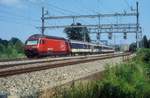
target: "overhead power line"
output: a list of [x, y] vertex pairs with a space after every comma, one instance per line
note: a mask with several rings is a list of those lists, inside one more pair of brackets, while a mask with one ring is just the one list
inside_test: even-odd
[[60, 26], [62, 25], [58, 26], [44, 26], [44, 28], [54, 29], [55, 28], [74, 28], [87, 27], [96, 27], [98, 29], [99, 26], [100, 26], [101, 29], [111, 29], [124, 28], [134, 28], [135, 29], [136, 28], [136, 24], [101, 24], [101, 25], [88, 25], [74, 26], [66, 25]]
[[124, 0], [125, 3], [130, 10], [131, 8], [131, 7], [128, 1], [126, 0]]
[[8, 11], [6, 10], [0, 10], [2, 12], [0, 13], [1, 17], [2, 17], [6, 18], [4, 17], [14, 18], [18, 20], [29, 20], [33, 22], [39, 22], [41, 20], [36, 19], [38, 20], [34, 19], [30, 18], [32, 17], [26, 17], [23, 15], [16, 14]]
[[[119, 32], [124, 34], [129, 33], [135, 33], [136, 35], [137, 48], [139, 48], [139, 33], [142, 33], [139, 23], [139, 15], [138, 6], [138, 2], [135, 4], [137, 4], [136, 8], [136, 12], [132, 12], [126, 13], [128, 12], [121, 13], [105, 14], [89, 15], [79, 15], [57, 16], [48, 16], [43, 13], [42, 16], [42, 27], [39, 28], [41, 28], [43, 32], [42, 33], [44, 36], [44, 30], [48, 28], [50, 29], [61, 28], [70, 28], [85, 27], [89, 28], [90, 27], [98, 29], [98, 32], [94, 32], [99, 36], [100, 36], [100, 33], [119, 33]], [[102, 18], [105, 17], [107, 18], [112, 17], [128, 17], [132, 18], [130, 17], [135, 17], [136, 19], [135, 23], [129, 22], [126, 24], [121, 24], [117, 22], [116, 24], [102, 24], [102, 23], [91, 25], [90, 24], [86, 25], [77, 26], [63, 25], [47, 26], [44, 25], [44, 21], [49, 20], [55, 19], [53, 20], [60, 19], [81, 19], [94, 18], [98, 18], [100, 22], [101, 16]], [[97, 37], [98, 42], [100, 41], [100, 37]], [[42, 12], [44, 12], [44, 10], [42, 7]]]
[[0, 22], [4, 23], [8, 22], [6, 23], [10, 23], [20, 25], [24, 25], [30, 27], [35, 27], [35, 25], [31, 23], [23, 23], [22, 21], [18, 21], [14, 20], [16, 21], [12, 20], [5, 20], [1, 18], [0, 17]]
[[74, 13], [77, 14], [81, 14], [70, 10], [59, 7], [50, 3], [46, 3], [49, 5], [52, 7], [53, 7], [62, 11], [65, 12], [72, 14]]
[[114, 14], [105, 14], [91, 15], [84, 15], [70, 16], [50, 16], [46, 17], [45, 15], [44, 19], [64, 19], [67, 18], [65, 19], [72, 18], [70, 19], [75, 18], [92, 18], [103, 17], [107, 17], [120, 16], [120, 17], [123, 16], [136, 16], [136, 13], [116, 13]]

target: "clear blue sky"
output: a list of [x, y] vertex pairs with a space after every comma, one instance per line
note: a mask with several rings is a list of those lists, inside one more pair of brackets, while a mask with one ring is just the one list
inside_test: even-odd
[[[45, 8], [49, 11], [49, 15], [57, 16], [58, 15], [74, 15], [104, 13], [110, 13], [123, 12], [124, 10], [129, 11], [131, 6], [135, 7], [135, 1], [139, 1], [140, 9], [140, 23], [143, 29], [143, 35], [147, 35], [150, 39], [150, 26], [149, 28], [150, 20], [150, 12], [147, 10], [150, 10], [150, 0], [4, 0], [0, 0], [0, 38], [6, 39], [10, 39], [12, 37], [17, 37], [24, 41], [31, 35], [36, 33], [40, 33], [40, 29], [35, 28], [41, 25], [41, 19], [40, 21], [41, 15], [41, 6], [45, 6]], [[66, 37], [62, 29], [48, 30], [48, 28], [45, 33], [45, 34], [50, 35]], [[131, 34], [129, 38], [128, 36], [128, 40], [126, 40], [121, 39], [123, 35], [115, 35], [117, 43], [126, 43], [135, 41], [135, 36]], [[49, 21], [45, 24], [54, 25], [71, 24], [72, 20], [58, 20], [54, 21]], [[119, 20], [112, 18], [110, 19], [102, 19], [102, 22], [106, 23], [123, 22], [123, 18], [119, 18]], [[80, 22], [83, 24], [92, 24], [96, 23], [96, 20], [92, 20], [88, 19], [88, 20], [83, 19], [81, 20], [76, 20], [76, 22]], [[107, 35], [103, 35], [102, 39], [107, 39]], [[128, 19], [125, 21], [132, 21], [132, 19]], [[114, 40], [113, 40], [109, 42], [114, 42]], [[94, 35], [92, 37], [94, 40]]]

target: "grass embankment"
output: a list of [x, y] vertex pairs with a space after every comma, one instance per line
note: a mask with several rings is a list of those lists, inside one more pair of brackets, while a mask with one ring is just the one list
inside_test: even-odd
[[149, 98], [150, 96], [150, 49], [142, 49], [137, 52], [137, 56], [130, 61], [126, 63], [122, 63], [117, 65], [117, 66], [112, 68], [108, 67], [106, 72], [104, 74], [104, 78], [101, 80], [96, 81], [88, 83], [89, 84], [81, 84], [77, 86], [73, 86], [72, 88], [66, 89], [60, 93], [55, 96], [57, 98]]

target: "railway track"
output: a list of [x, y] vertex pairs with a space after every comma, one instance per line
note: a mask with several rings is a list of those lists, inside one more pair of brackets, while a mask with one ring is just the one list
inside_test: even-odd
[[28, 58], [24, 57], [23, 58], [19, 58], [9, 59], [0, 59], [0, 63], [3, 62], [15, 61], [19, 61], [28, 60]]
[[[101, 54], [97, 55], [93, 55], [81, 56], [72, 56], [68, 57], [70, 56], [64, 57], [59, 57], [55, 58], [51, 57], [51, 58], [46, 57], [41, 59], [37, 58], [39, 59], [32, 59], [22, 58], [24, 59], [20, 58], [21, 59], [7, 60], [2, 62], [1, 60], [0, 65], [0, 69], [8, 67], [19, 66], [23, 65], [27, 64], [25, 65], [30, 64], [38, 63], [51, 62], [58, 61], [72, 59], [76, 59], [76, 58], [80, 59], [85, 58], [90, 56], [91, 57], [102, 56], [107, 55], [109, 54]], [[108, 53], [111, 54], [115, 54], [113, 53]]]
[[106, 54], [100, 55], [84, 56], [71, 57], [59, 58], [43, 59], [38, 60], [34, 60], [23, 62], [18, 62], [20, 61], [14, 62], [8, 62], [10, 63], [6, 62], [0, 63], [0, 77], [4, 77], [20, 74], [32, 72], [37, 71], [53, 68], [66, 66], [71, 65], [82, 63], [84, 63], [98, 60], [107, 59], [115, 57], [126, 56], [131, 54], [129, 53], [116, 53], [114, 54]]

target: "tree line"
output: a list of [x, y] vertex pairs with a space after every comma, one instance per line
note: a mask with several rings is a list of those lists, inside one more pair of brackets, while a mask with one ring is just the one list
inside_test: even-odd
[[23, 50], [24, 45], [22, 41], [17, 38], [13, 38], [15, 37], [11, 38], [10, 40], [4, 40], [0, 38], [0, 59], [15, 58], [20, 57], [24, 55], [24, 48]]
[[[140, 47], [143, 48], [150, 48], [150, 38], [149, 40], [145, 34], [144, 37], [142, 39], [139, 43], [140, 43]], [[136, 51], [137, 46], [136, 43], [132, 43], [129, 48], [129, 50], [133, 52]]]

